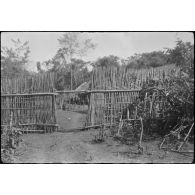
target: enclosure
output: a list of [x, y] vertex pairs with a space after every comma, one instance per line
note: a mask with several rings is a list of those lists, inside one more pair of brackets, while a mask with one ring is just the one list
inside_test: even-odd
[[[96, 126], [106, 125], [107, 126], [118, 125], [121, 115], [128, 111], [129, 113], [129, 106], [137, 103], [141, 98], [150, 99], [149, 104], [153, 99], [157, 102], [156, 97], [160, 94], [151, 94], [147, 97], [141, 97], [140, 90], [151, 81], [158, 81], [154, 83], [158, 89], [164, 88], [169, 74], [176, 74], [179, 70], [173, 66], [167, 66], [160, 68], [152, 68], [138, 71], [136, 70], [112, 67], [113, 68], [97, 67], [91, 74], [91, 79], [89, 82], [91, 86], [91, 89], [80, 91], [76, 90], [62, 91], [55, 90], [55, 74], [42, 74], [34, 76], [27, 76], [23, 78], [15, 78], [9, 79], [5, 77], [1, 78], [1, 113], [2, 111], [1, 122], [2, 125], [8, 125], [11, 123], [15, 126], [25, 127], [23, 129], [29, 129], [48, 131], [78, 129], [88, 128]], [[150, 109], [150, 114], [157, 114], [158, 110], [163, 109], [163, 101], [167, 101], [160, 96], [160, 101], [162, 103], [154, 103]], [[137, 111], [135, 108], [131, 108], [128, 117], [135, 118], [137, 117]], [[74, 123], [77, 125], [69, 125]]]
[[[191, 104], [187, 100], [184, 104], [179, 98], [184, 97], [187, 93], [190, 98], [188, 91], [182, 90], [178, 86], [180, 93], [176, 97], [169, 92], [176, 86], [172, 78], [181, 74], [180, 68], [173, 66], [166, 66], [158, 68], [153, 68], [142, 70], [126, 69], [122, 67], [97, 67], [91, 72], [90, 79], [74, 90], [55, 90], [55, 83], [56, 75], [52, 73], [45, 73], [21, 77], [11, 78], [1, 77], [1, 123], [3, 142], [11, 140], [21, 132], [25, 135], [28, 134], [27, 143], [34, 148], [34, 155], [38, 155], [38, 159], [43, 158], [48, 154], [47, 158], [52, 160], [56, 157], [61, 163], [61, 159], [67, 152], [67, 156], [72, 156], [74, 162], [92, 161], [93, 158], [83, 149], [95, 151], [96, 155], [101, 151], [101, 155], [110, 157], [110, 147], [112, 152], [120, 149], [114, 145], [118, 143], [123, 151], [124, 145], [129, 152], [129, 147], [137, 152], [130, 152], [130, 160], [134, 156], [139, 157], [143, 163], [146, 158], [150, 162], [154, 162], [153, 159], [149, 159], [151, 152], [148, 152], [147, 146], [155, 148], [156, 155], [155, 160], [160, 158], [167, 159], [162, 150], [168, 150], [182, 153], [181, 149], [185, 149], [186, 142], [190, 140], [190, 147], [192, 146], [193, 130], [193, 110]], [[157, 145], [155, 135], [158, 139], [163, 136], [162, 142]], [[97, 147], [90, 144], [104, 143], [104, 145]], [[111, 157], [104, 162], [109, 162], [114, 157]], [[193, 153], [188, 147], [188, 152]], [[172, 154], [168, 157], [171, 161]], [[82, 88], [85, 84], [88, 88]], [[93, 136], [88, 132], [93, 132]], [[109, 147], [105, 147], [107, 142]], [[160, 153], [162, 157], [157, 157]], [[4, 139], [5, 136], [10, 139]], [[188, 162], [190, 159], [184, 159]], [[44, 137], [40, 134], [44, 133]], [[115, 162], [118, 162], [115, 157]]]

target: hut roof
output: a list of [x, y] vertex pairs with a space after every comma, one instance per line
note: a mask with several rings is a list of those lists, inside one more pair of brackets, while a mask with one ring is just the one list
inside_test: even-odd
[[74, 90], [76, 91], [82, 91], [89, 90], [89, 84], [91, 83], [87, 82], [82, 83], [79, 87], [78, 87]]

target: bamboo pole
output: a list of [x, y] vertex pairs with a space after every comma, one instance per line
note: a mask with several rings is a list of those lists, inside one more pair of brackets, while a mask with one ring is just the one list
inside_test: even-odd
[[186, 142], [193, 128], [194, 124], [195, 123], [193, 123], [190, 128], [186, 136], [185, 135], [184, 141], [179, 145], [181, 146], [179, 146], [177, 151], [181, 151], [180, 150], [182, 147]]

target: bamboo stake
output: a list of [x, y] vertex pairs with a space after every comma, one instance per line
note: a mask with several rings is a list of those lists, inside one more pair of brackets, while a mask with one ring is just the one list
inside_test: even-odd
[[180, 150], [185, 143], [186, 143], [191, 132], [193, 128], [194, 124], [195, 123], [193, 123], [190, 128], [185, 138], [184, 137], [184, 141], [179, 145], [181, 146], [179, 146], [177, 151], [181, 151]]
[[140, 138], [139, 142], [138, 149], [139, 150], [142, 155], [143, 153], [143, 151], [144, 149], [142, 145], [143, 129], [143, 122], [142, 117], [140, 117], [141, 127], [141, 131]]

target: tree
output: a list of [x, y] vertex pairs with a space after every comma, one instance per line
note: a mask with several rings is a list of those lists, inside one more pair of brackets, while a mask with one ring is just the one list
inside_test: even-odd
[[194, 71], [194, 45], [193, 45], [189, 42], [184, 43], [183, 41], [179, 40], [176, 43], [176, 44], [175, 48], [171, 49], [167, 49], [167, 52], [169, 56], [168, 60], [170, 63], [174, 63], [182, 69], [182, 71], [189, 73], [187, 72], [190, 70], [192, 74]]
[[27, 73], [26, 69], [25, 71], [25, 66], [28, 62], [29, 60], [29, 56], [30, 50], [29, 45], [28, 47], [29, 42], [26, 42], [22, 43], [19, 39], [15, 40], [12, 39], [12, 44], [13, 42], [14, 46], [10, 48], [6, 47], [2, 47], [1, 52], [1, 67], [2, 75], [11, 76], [17, 75], [23, 73]]
[[[55, 88], [58, 90], [69, 90], [71, 85], [71, 72], [70, 70], [72, 66], [72, 88], [74, 88], [74, 89], [83, 83], [88, 81], [90, 76], [90, 72], [88, 71], [88, 67], [87, 67], [90, 63], [91, 62], [82, 61], [84, 60], [72, 58], [70, 63], [65, 66], [60, 66], [59, 62], [55, 61], [56, 65], [58, 62], [58, 65], [57, 66], [53, 66], [50, 70], [49, 68], [49, 72], [55, 72], [56, 74], [56, 78], [55, 83], [56, 81]], [[49, 63], [49, 61], [47, 62]], [[49, 64], [47, 65], [49, 66]]]
[[108, 56], [106, 56], [98, 59], [95, 63], [94, 66], [97, 67], [109, 67], [113, 66], [115, 67], [119, 67], [119, 57], [112, 55]]
[[71, 80], [71, 91], [72, 89], [73, 84], [73, 80], [72, 67], [71, 62], [73, 58], [76, 58], [84, 56], [87, 54], [88, 50], [93, 49], [94, 49], [96, 45], [94, 43], [93, 44], [91, 39], [89, 39], [85, 38], [82, 33], [76, 32], [66, 32], [68, 33], [64, 33], [58, 40], [60, 45], [60, 48], [57, 53], [55, 57], [55, 62], [57, 59], [58, 63], [55, 64], [60, 67], [67, 66], [67, 64], [70, 64]]
[[78, 87], [80, 85], [84, 82], [90, 81], [89, 80], [90, 76], [90, 72], [89, 72], [87, 67], [90, 63], [91, 62], [86, 62], [80, 59], [74, 59], [74, 57], [71, 61], [72, 68], [73, 72], [73, 85], [74, 87]]
[[41, 73], [42, 72], [41, 63], [38, 61], [36, 64], [38, 72]]
[[169, 75], [169, 77], [166, 89], [166, 94], [167, 98], [171, 104], [172, 105], [169, 105], [166, 111], [169, 115], [168, 114], [168, 118], [170, 118], [171, 114], [175, 114], [178, 119], [179, 122], [186, 125], [187, 124], [191, 126], [194, 121], [194, 45], [188, 42], [184, 43], [184, 42], [180, 40], [176, 42], [176, 46], [172, 49], [167, 49], [167, 53], [169, 54], [169, 62], [174, 63], [180, 68], [179, 74], [173, 74]]
[[166, 64], [167, 64], [167, 60], [168, 58], [167, 54], [162, 51], [155, 51], [151, 52], [139, 54], [136, 54], [128, 59], [127, 64], [126, 62], [127, 68], [135, 68], [139, 69], [142, 68], [157, 67], [162, 66]]

